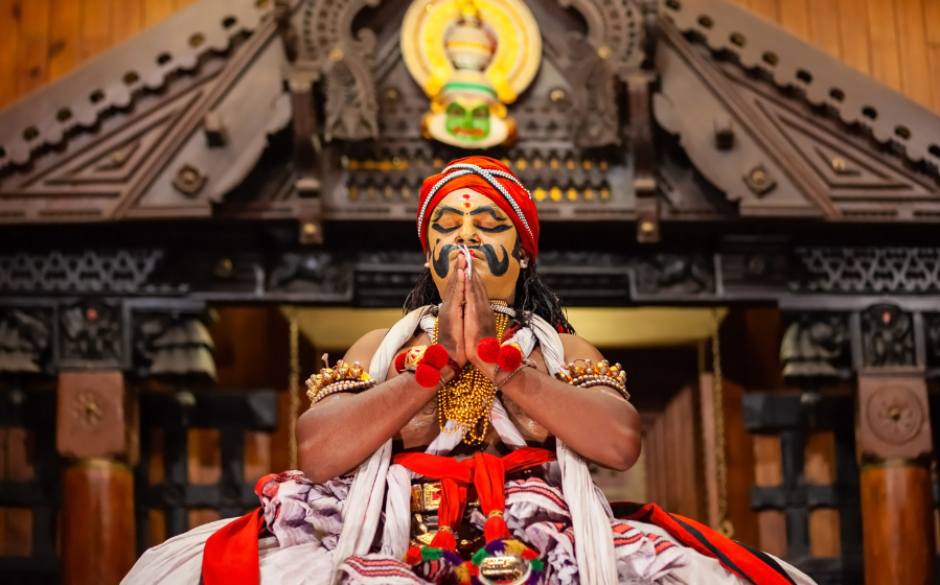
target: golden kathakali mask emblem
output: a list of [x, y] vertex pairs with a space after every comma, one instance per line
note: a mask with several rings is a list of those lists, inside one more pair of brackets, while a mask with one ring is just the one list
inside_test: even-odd
[[483, 149], [511, 142], [515, 137], [515, 123], [507, 114], [506, 105], [512, 103], [529, 85], [538, 71], [541, 55], [541, 38], [535, 19], [522, 0], [415, 0], [408, 9], [401, 29], [401, 48], [404, 61], [409, 71], [431, 100], [431, 110], [423, 119], [424, 136], [458, 147]]

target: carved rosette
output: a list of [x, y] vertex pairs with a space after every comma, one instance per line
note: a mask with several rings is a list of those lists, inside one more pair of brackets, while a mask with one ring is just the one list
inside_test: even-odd
[[931, 452], [931, 432], [928, 416], [929, 409], [925, 379], [914, 376], [890, 376], [860, 375], [859, 380], [859, 433], [861, 449], [865, 456], [882, 460], [895, 459], [913, 460]]

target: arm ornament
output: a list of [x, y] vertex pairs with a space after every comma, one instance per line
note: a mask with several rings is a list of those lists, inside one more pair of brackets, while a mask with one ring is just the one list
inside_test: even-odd
[[[441, 382], [441, 369], [452, 363], [452, 368], [457, 363], [450, 359], [446, 350], [442, 345], [435, 344], [428, 346], [414, 346], [399, 353], [396, 357], [394, 363], [397, 372], [402, 373], [408, 371], [413, 372], [418, 383], [425, 388], [432, 388]], [[459, 373], [460, 369], [458, 365], [454, 370]]]
[[596, 365], [589, 359], [579, 360], [571, 363], [564, 369], [556, 374], [555, 378], [572, 385], [587, 388], [600, 385], [610, 387], [618, 391], [625, 399], [630, 400], [630, 395], [626, 388], [626, 374], [619, 363], [611, 366], [607, 360], [603, 360]]
[[321, 369], [319, 374], [312, 376], [306, 381], [308, 398], [315, 404], [331, 394], [346, 392], [356, 393], [369, 389], [376, 385], [377, 381], [371, 378], [364, 370], [358, 361], [351, 365], [339, 360], [334, 367]]

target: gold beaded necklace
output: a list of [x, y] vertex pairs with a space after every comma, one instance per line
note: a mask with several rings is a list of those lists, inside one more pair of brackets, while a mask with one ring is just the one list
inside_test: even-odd
[[[452, 420], [463, 427], [462, 441], [469, 445], [479, 445], [484, 439], [488, 429], [488, 413], [492, 405], [495, 394], [492, 382], [474, 366], [468, 363], [463, 368], [459, 377], [455, 377], [438, 391], [438, 418], [441, 432], [448, 433], [457, 431], [445, 429], [447, 420]], [[502, 339], [509, 321], [509, 316], [499, 312], [495, 312], [497, 340]], [[507, 302], [490, 300], [491, 306], [508, 307]], [[434, 329], [433, 344], [438, 342], [438, 323], [436, 320]]]

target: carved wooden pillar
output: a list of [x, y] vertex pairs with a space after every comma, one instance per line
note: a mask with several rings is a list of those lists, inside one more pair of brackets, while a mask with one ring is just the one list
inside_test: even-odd
[[931, 453], [931, 431], [923, 360], [919, 359], [915, 332], [919, 326], [919, 316], [905, 313], [892, 306], [878, 305], [861, 314], [858, 328], [864, 365], [858, 375], [858, 413], [860, 448], [862, 457], [861, 488], [866, 585], [933, 585], [935, 581], [935, 538], [929, 462]]
[[133, 565], [136, 557], [134, 518], [133, 475], [129, 464], [135, 444], [131, 412], [121, 371], [65, 371], [59, 374], [58, 396], [57, 447], [59, 453], [67, 459], [62, 492], [62, 574], [64, 585], [117, 585]]

